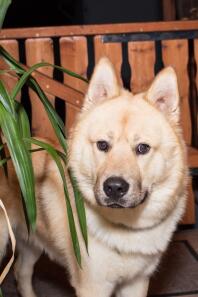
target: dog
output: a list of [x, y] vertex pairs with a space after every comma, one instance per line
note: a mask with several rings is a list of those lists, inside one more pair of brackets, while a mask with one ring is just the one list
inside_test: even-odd
[[[87, 254], [78, 226], [78, 236], [81, 243], [82, 269], [80, 269], [75, 258], [69, 230], [63, 187], [56, 165], [46, 153], [42, 151], [32, 154], [36, 183], [37, 220], [35, 232], [28, 237], [22, 205], [15, 177], [11, 177], [8, 182], [2, 178], [1, 195], [8, 211], [17, 240], [18, 255], [14, 269], [19, 291], [22, 297], [36, 297], [35, 293], [32, 287], [32, 276], [34, 264], [44, 250], [49, 257], [65, 267], [69, 272], [71, 283], [74, 288], [78, 297], [111, 297], [114, 293], [116, 297], [146, 297], [150, 278], [156, 269], [177, 225], [185, 210], [187, 177], [186, 152], [180, 126], [179, 95], [176, 74], [171, 67], [165, 68], [156, 76], [149, 89], [145, 92], [134, 95], [120, 86], [111, 62], [104, 56], [96, 66], [89, 85], [82, 109], [71, 132], [69, 143], [69, 160], [68, 165], [76, 178], [80, 190], [84, 198], [87, 220], [89, 245]], [[4, 217], [0, 212], [0, 255], [3, 255], [8, 237], [8, 232]], [[69, 191], [75, 219], [77, 224], [77, 216], [75, 208], [73, 191], [65, 168]]]

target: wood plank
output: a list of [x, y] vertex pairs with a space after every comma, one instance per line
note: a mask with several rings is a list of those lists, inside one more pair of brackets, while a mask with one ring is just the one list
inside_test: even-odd
[[[198, 39], [195, 39], [194, 42], [194, 53], [196, 64], [197, 70], [198, 68]], [[198, 71], [196, 71], [196, 84], [198, 90]]]
[[[67, 85], [54, 80], [46, 75], [39, 73], [41, 72], [36, 71], [32, 74], [34, 77], [39, 83], [42, 89], [52, 95], [62, 99], [67, 103], [74, 106], [78, 109], [80, 109], [83, 103], [84, 97], [84, 93], [81, 92], [75, 89], [74, 89]], [[74, 102], [73, 98], [77, 98]], [[24, 68], [28, 69], [28, 66]]]
[[[66, 68], [77, 73], [86, 78], [88, 62], [87, 47], [87, 41], [85, 37], [64, 37], [60, 39], [60, 53], [61, 65]], [[87, 89], [88, 84], [81, 80], [75, 78], [64, 73], [64, 83], [77, 90], [81, 92], [81, 93], [85, 93]], [[73, 106], [67, 104], [66, 109], [66, 128], [69, 130], [72, 125], [79, 110]], [[73, 99], [74, 105], [78, 106], [80, 102], [78, 96], [73, 96], [72, 101]]]
[[[198, 92], [198, 39], [195, 39], [194, 42], [194, 53], [196, 64], [196, 76], [195, 80], [197, 92]], [[198, 109], [197, 111], [198, 106], [198, 102], [196, 100], [196, 123], [197, 127], [196, 131], [198, 131]]]
[[[190, 41], [189, 48], [189, 54], [188, 69], [190, 84], [190, 98], [189, 102], [191, 114], [192, 135], [192, 146], [198, 147], [198, 136], [197, 138], [198, 132], [198, 102], [197, 98], [198, 76], [197, 70], [198, 62], [198, 44], [197, 39], [195, 39]], [[194, 46], [194, 48], [191, 47]]]
[[[18, 41], [16, 40], [1, 40], [0, 43], [1, 46], [6, 50], [17, 60], [19, 60], [19, 50]], [[18, 80], [17, 78], [12, 76], [13, 75], [15, 75], [15, 74], [14, 70], [13, 72], [4, 75], [0, 75], [0, 78], [3, 82], [7, 90], [8, 90], [10, 94], [13, 88], [16, 84]], [[0, 69], [3, 70], [10, 69], [10, 68], [6, 62], [1, 58], [0, 59]], [[17, 100], [20, 101], [21, 97], [21, 91], [17, 96]], [[12, 75], [10, 75], [11, 73]]]
[[97, 63], [101, 57], [105, 56], [109, 58], [113, 64], [115, 68], [118, 79], [120, 84], [122, 85], [121, 73], [122, 57], [122, 47], [121, 43], [104, 43], [102, 40], [102, 36], [95, 36], [94, 41], [95, 59], [95, 63]]
[[162, 1], [163, 13], [163, 20], [167, 21], [171, 21], [176, 19], [176, 13], [175, 4], [175, 0], [164, 0]]
[[[31, 66], [36, 63], [41, 62], [47, 62], [54, 63], [53, 44], [51, 38], [42, 38], [38, 39], [27, 39], [25, 43], [26, 57], [27, 66]], [[29, 94], [32, 107], [32, 131], [33, 135], [42, 137], [46, 137], [52, 140], [56, 139], [55, 138], [54, 132], [47, 115], [42, 104], [35, 93], [30, 89]], [[53, 73], [53, 67], [45, 67], [39, 69], [39, 73], [40, 72], [52, 77]], [[46, 93], [46, 94], [53, 105], [54, 105], [54, 96], [50, 95]]]
[[[164, 65], [167, 66], [171, 65], [175, 70], [177, 75], [178, 81], [179, 90], [181, 101], [181, 123], [183, 130], [185, 140], [188, 145], [192, 144], [191, 143], [191, 135], [192, 133], [189, 103], [189, 87], [188, 68], [187, 70], [188, 62], [188, 40], [171, 40], [169, 41], [162, 41], [162, 54]], [[194, 195], [192, 187], [192, 183], [190, 181], [188, 188], [188, 196], [186, 212], [182, 222], [185, 224], [190, 224], [195, 222], [195, 212], [194, 199]], [[193, 162], [191, 153], [188, 157], [189, 162]]]
[[154, 76], [155, 56], [155, 43], [152, 41], [147, 41], [145, 42], [129, 42], [128, 45], [128, 55], [129, 63], [131, 66], [132, 71], [131, 82], [131, 87], [132, 93], [136, 93], [141, 92], [147, 90], [151, 83], [155, 75]]
[[195, 219], [195, 208], [194, 195], [192, 187], [192, 180], [193, 179], [189, 178], [188, 190], [188, 194], [187, 205], [185, 213], [182, 219], [182, 224], [195, 224], [196, 220]]
[[166, 31], [193, 30], [198, 30], [198, 24], [197, 20], [189, 20], [187, 21], [175, 21], [165, 22], [129, 23], [112, 24], [96, 25], [85, 25], [65, 26], [43, 27], [28, 28], [6, 29], [0, 30], [0, 39], [32, 38], [34, 37], [38, 38], [45, 37], [68, 36], [93, 35], [114, 34], [119, 33], [142, 32], [155, 32], [157, 31], [162, 32]]
[[198, 168], [198, 149], [192, 147], [188, 147], [188, 164], [190, 168]]
[[175, 70], [177, 75], [181, 102], [181, 123], [183, 130], [185, 140], [188, 145], [192, 144], [191, 143], [192, 132], [191, 121], [189, 102], [189, 85], [188, 70], [187, 66], [188, 66], [188, 40], [170, 40], [168, 41], [162, 41], [162, 55], [164, 66], [172, 66]]
[[[80, 91], [76, 90], [69, 86], [65, 84], [59, 82], [40, 72], [36, 71], [35, 70], [32, 74], [32, 75], [39, 83], [39, 84], [43, 90], [43, 91], [47, 92], [52, 95], [58, 97], [62, 99], [66, 102], [71, 105], [73, 105], [78, 109], [80, 109], [82, 105], [84, 97], [84, 93]], [[30, 68], [23, 64], [20, 65], [22, 65], [24, 69], [28, 70]], [[72, 97], [76, 97], [77, 99], [75, 102]]]

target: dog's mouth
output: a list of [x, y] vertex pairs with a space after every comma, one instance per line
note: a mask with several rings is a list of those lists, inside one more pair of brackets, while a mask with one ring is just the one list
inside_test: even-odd
[[105, 206], [112, 208], [124, 208], [126, 207], [122, 205], [117, 203], [110, 203], [112, 204], [108, 204]]
[[98, 198], [97, 200], [99, 205], [103, 206], [104, 207], [112, 208], [116, 209], [131, 208], [135, 208], [140, 205], [144, 203], [147, 199], [149, 194], [148, 191], [145, 191], [145, 192], [141, 199], [136, 200], [138, 201], [132, 202], [130, 203], [129, 201], [122, 199], [119, 201], [110, 201], [110, 199], [104, 199], [104, 202], [98, 201]]

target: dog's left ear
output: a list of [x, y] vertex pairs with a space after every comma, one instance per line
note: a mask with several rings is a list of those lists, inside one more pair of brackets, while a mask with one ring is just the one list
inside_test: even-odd
[[99, 60], [99, 61], [94, 70], [88, 89], [85, 99], [84, 105], [84, 109], [88, 109], [92, 104], [95, 104], [103, 100], [107, 99], [112, 98], [119, 95], [120, 89], [116, 75], [115, 71], [112, 64], [108, 58], [104, 57]]
[[167, 67], [158, 74], [154, 80], [146, 95], [147, 98], [150, 102], [167, 116], [174, 121], [177, 122], [179, 121], [179, 96], [177, 80], [176, 74], [173, 68], [171, 67]]

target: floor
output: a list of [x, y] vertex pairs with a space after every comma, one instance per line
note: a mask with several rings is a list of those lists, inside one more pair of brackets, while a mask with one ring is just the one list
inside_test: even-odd
[[[174, 239], [164, 257], [158, 270], [153, 277], [151, 283], [149, 291], [149, 297], [171, 297], [175, 296], [192, 297], [198, 297], [198, 229], [187, 230], [179, 231], [175, 234]], [[38, 294], [39, 297], [75, 297], [74, 291], [65, 280], [66, 276], [64, 270], [57, 265], [49, 261], [47, 257], [42, 256], [37, 265], [34, 277], [34, 284], [35, 290]], [[2, 287], [4, 297], [19, 297], [17, 293], [14, 278], [11, 270]]]

